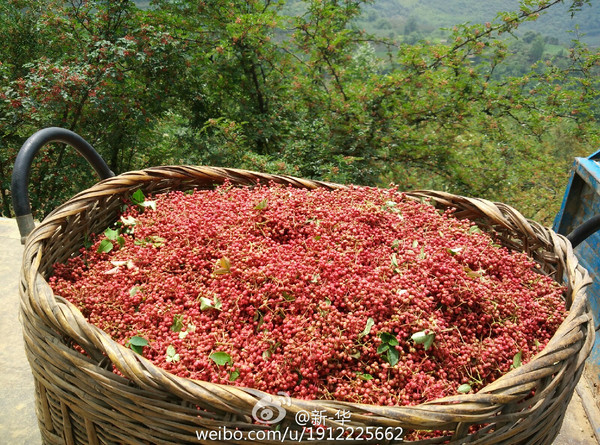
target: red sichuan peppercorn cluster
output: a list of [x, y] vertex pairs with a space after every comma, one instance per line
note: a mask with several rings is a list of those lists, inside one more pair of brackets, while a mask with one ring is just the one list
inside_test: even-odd
[[273, 185], [244, 188], [225, 185], [211, 191], [173, 192], [130, 205], [114, 228], [94, 238], [94, 243], [66, 264], [57, 266], [50, 282], [55, 292], [75, 304], [89, 321], [166, 370], [183, 377], [255, 388], [272, 393], [286, 391], [293, 397], [331, 399], [386, 405], [412, 405], [461, 392], [475, 391], [528, 360], [544, 347], [566, 315], [561, 286], [537, 271], [534, 263], [523, 254], [508, 251], [470, 222], [454, 218], [451, 211], [440, 213], [431, 204], [414, 201], [396, 190], [357, 187], [341, 190], [307, 190]]

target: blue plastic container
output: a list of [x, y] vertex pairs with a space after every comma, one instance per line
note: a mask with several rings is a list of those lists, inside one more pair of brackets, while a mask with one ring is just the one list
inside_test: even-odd
[[[560, 234], [567, 235], [579, 225], [593, 217], [600, 214], [600, 150], [586, 158], [575, 158], [571, 176], [563, 200], [561, 208], [555, 220], [553, 229]], [[590, 236], [578, 245], [574, 251], [580, 262], [589, 272], [593, 280], [592, 284], [588, 289], [587, 293], [593, 309], [596, 325], [600, 322], [600, 231]], [[596, 334], [596, 340], [592, 352], [588, 361], [592, 364], [596, 374], [595, 378], [600, 382], [600, 336]]]

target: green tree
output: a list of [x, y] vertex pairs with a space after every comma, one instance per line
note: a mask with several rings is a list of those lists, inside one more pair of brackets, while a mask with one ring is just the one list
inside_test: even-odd
[[[62, 126], [86, 136], [106, 159], [113, 170], [118, 172], [133, 166], [136, 153], [153, 117], [161, 115], [168, 109], [172, 86], [169, 73], [177, 67], [175, 44], [168, 33], [151, 27], [142, 21], [143, 14], [128, 0], [100, 0], [93, 2], [81, 0], [40, 2], [36, 0], [19, 0], [4, 6], [9, 14], [2, 14], [0, 28], [7, 35], [8, 45], [3, 48], [2, 60], [7, 61], [0, 96], [5, 101], [0, 120], [3, 130], [3, 143], [7, 145], [1, 162], [11, 165], [18, 147], [16, 143], [40, 128], [48, 126]], [[43, 215], [63, 200], [66, 194], [94, 181], [89, 166], [64, 146], [56, 146], [40, 157], [32, 168], [33, 208]], [[3, 212], [8, 215], [7, 175], [3, 167]], [[26, 51], [18, 51], [19, 44], [14, 38], [29, 35], [31, 43]]]
[[[550, 58], [545, 52], [545, 41], [533, 32], [516, 41], [511, 37], [523, 23], [533, 20], [562, 1], [523, 0], [516, 11], [500, 13], [487, 23], [457, 25], [441, 38], [397, 43], [369, 35], [355, 26], [367, 0], [312, 0], [288, 2], [267, 0], [233, 0], [217, 2], [155, 0], [147, 10], [138, 9], [128, 0], [51, 0], [13, 0], [1, 5], [0, 34], [7, 43], [1, 48], [0, 133], [5, 148], [0, 155], [2, 213], [9, 214], [7, 177], [19, 142], [38, 128], [54, 124], [75, 130], [94, 143], [116, 172], [165, 162], [222, 165], [358, 184], [385, 185], [395, 181], [402, 189], [433, 188], [508, 202], [542, 221], [549, 221], [562, 193], [572, 156], [591, 151], [598, 140], [596, 93], [598, 89], [598, 54], [578, 43], [560, 57]], [[35, 205], [42, 215], [92, 178], [80, 160], [62, 147], [51, 147], [33, 168]], [[63, 166], [80, 173], [56, 176]], [[587, 2], [571, 2], [574, 13]], [[29, 41], [27, 48], [20, 48], [17, 37]], [[64, 186], [64, 179], [73, 179], [73, 187]]]
[[541, 59], [544, 53], [545, 48], [546, 44], [542, 36], [537, 36], [532, 42], [528, 52], [528, 56], [530, 63], [534, 63]]

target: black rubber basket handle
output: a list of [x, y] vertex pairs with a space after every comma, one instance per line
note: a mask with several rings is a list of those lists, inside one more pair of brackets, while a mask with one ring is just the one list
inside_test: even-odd
[[106, 163], [93, 147], [79, 135], [69, 130], [56, 127], [51, 127], [40, 130], [27, 139], [18, 152], [11, 177], [11, 191], [13, 206], [21, 237], [21, 243], [24, 244], [27, 237], [34, 228], [34, 222], [30, 205], [28, 189], [31, 165], [35, 156], [44, 145], [53, 142], [60, 142], [69, 145], [77, 150], [92, 166], [100, 178], [104, 179], [115, 176]]
[[578, 246], [579, 244], [599, 230], [600, 230], [600, 215], [596, 215], [583, 223], [577, 227], [570, 233], [567, 236], [573, 247], [574, 248]]

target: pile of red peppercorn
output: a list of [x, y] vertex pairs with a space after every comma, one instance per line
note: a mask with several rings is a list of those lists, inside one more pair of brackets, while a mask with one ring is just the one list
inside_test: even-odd
[[308, 190], [274, 185], [245, 188], [225, 185], [211, 191], [173, 192], [148, 199], [138, 192], [118, 222], [65, 264], [57, 264], [50, 283], [55, 292], [79, 307], [85, 317], [122, 344], [130, 347], [164, 369], [183, 377], [255, 388], [272, 393], [284, 391], [297, 398], [342, 400], [383, 405], [413, 405], [452, 394], [475, 391], [528, 360], [544, 347], [566, 315], [562, 287], [538, 271], [533, 261], [523, 254], [507, 251], [471, 222], [454, 218], [451, 210], [442, 213], [430, 204], [409, 199], [397, 190], [355, 187], [341, 190]]

